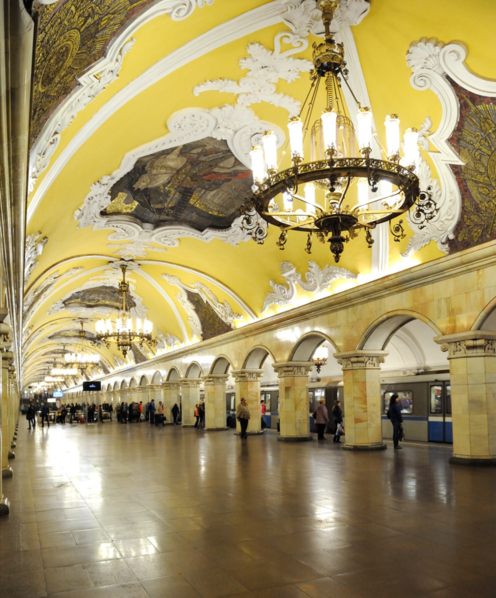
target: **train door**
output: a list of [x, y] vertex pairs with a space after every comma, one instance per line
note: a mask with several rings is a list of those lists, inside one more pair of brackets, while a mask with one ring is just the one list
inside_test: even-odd
[[451, 395], [450, 382], [438, 382], [429, 384], [429, 410], [428, 433], [428, 440], [432, 442], [453, 443], [452, 424]]

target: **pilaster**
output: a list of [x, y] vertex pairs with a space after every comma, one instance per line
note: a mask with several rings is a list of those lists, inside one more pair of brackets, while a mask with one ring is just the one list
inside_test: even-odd
[[[250, 435], [262, 434], [261, 423], [260, 386], [260, 377], [263, 375], [264, 369], [243, 369], [241, 370], [233, 370], [232, 375], [234, 376], [236, 387], [236, 405], [240, 402], [241, 398], [245, 397], [250, 413], [250, 419], [247, 432]], [[237, 420], [236, 425], [236, 432], [240, 434], [241, 428]]]
[[200, 401], [200, 387], [202, 380], [198, 378], [181, 379], [182, 412], [182, 427], [194, 427], [196, 420], [194, 413], [195, 407]]
[[344, 396], [345, 434], [345, 443], [342, 449], [349, 450], [384, 450], [388, 447], [383, 443], [382, 434], [381, 391], [381, 366], [389, 352], [384, 351], [370, 351], [362, 350], [353, 352], [333, 354], [343, 368]]
[[451, 464], [474, 465], [496, 465], [496, 333], [483, 331], [467, 331], [469, 332], [438, 337], [434, 339], [448, 355], [450, 371], [453, 437], [453, 456], [450, 460]]
[[226, 421], [226, 383], [228, 376], [227, 374], [209, 374], [202, 377], [204, 382], [205, 394], [205, 430], [210, 431], [223, 430], [227, 430]]
[[278, 440], [287, 442], [306, 441], [312, 439], [309, 428], [308, 374], [314, 366], [313, 362], [280, 362], [272, 365], [279, 378], [279, 408], [280, 434]]

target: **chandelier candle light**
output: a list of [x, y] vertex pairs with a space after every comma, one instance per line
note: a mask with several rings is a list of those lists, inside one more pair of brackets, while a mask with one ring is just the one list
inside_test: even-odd
[[[385, 122], [387, 149], [382, 148], [373, 127], [371, 108], [361, 106], [349, 84], [343, 44], [335, 42], [329, 30], [335, 11], [339, 8], [340, 0], [317, 0], [325, 28], [325, 42], [313, 46], [313, 69], [310, 76], [311, 87], [299, 116], [291, 118], [288, 125], [292, 167], [278, 172], [277, 137], [271, 130], [263, 135], [261, 145], [253, 147], [250, 153], [254, 182], [252, 200], [247, 206], [245, 218], [249, 218], [249, 211], [255, 209], [263, 219], [282, 230], [277, 243], [281, 250], [286, 243], [288, 230], [304, 231], [308, 235], [306, 249], [310, 254], [313, 234], [323, 243], [329, 242], [334, 259], [338, 263], [346, 242], [355, 237], [363, 229], [370, 248], [373, 242], [371, 232], [379, 223], [388, 222], [396, 242], [405, 236], [401, 221], [392, 227], [390, 221], [416, 205], [410, 217], [420, 228], [439, 211], [428, 193], [420, 191], [417, 173], [419, 162], [418, 131], [409, 128], [404, 135], [404, 157], [400, 156], [400, 121], [396, 114], [389, 115]], [[320, 83], [324, 80], [326, 103], [320, 118], [313, 122], [312, 114], [317, 101]], [[356, 125], [357, 135], [343, 95], [343, 83], [357, 106]], [[373, 138], [377, 140], [383, 159], [371, 158]], [[310, 162], [304, 162], [305, 140], [310, 130]], [[380, 182], [382, 196], [375, 196]]]
[[312, 359], [315, 365], [317, 373], [320, 373], [322, 367], [327, 363], [328, 357], [328, 348], [324, 345], [320, 345], [316, 350], [313, 355]]
[[115, 343], [125, 358], [131, 349], [133, 344], [138, 344], [142, 347], [144, 343], [152, 346], [156, 346], [156, 341], [152, 337], [153, 323], [146, 319], [135, 318], [134, 324], [127, 303], [126, 298], [129, 291], [129, 283], [126, 282], [125, 275], [127, 268], [126, 264], [121, 266], [123, 278], [118, 287], [122, 295], [122, 307], [121, 312], [114, 325], [110, 318], [104, 320], [100, 320], [95, 324], [96, 332], [96, 341], [101, 342], [110, 348], [110, 342]]
[[66, 353], [64, 356], [65, 365], [71, 368], [74, 368], [82, 372], [86, 370], [91, 365], [95, 365], [99, 363], [100, 359], [99, 355], [89, 352], [85, 344], [85, 340], [84, 321], [80, 320], [81, 328], [78, 334], [80, 338], [80, 346], [78, 352], [70, 353]]

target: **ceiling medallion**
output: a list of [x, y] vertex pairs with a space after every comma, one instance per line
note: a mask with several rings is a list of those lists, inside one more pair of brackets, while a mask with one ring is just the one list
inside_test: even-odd
[[[254, 209], [267, 222], [280, 228], [281, 232], [277, 245], [283, 250], [289, 230], [307, 232], [306, 251], [311, 254], [313, 235], [322, 243], [329, 242], [334, 259], [338, 262], [347, 242], [363, 230], [369, 247], [373, 244], [371, 232], [378, 224], [389, 221], [391, 232], [397, 242], [405, 236], [401, 220], [392, 227], [390, 221], [415, 206], [415, 218], [425, 221], [432, 219], [437, 212], [437, 206], [429, 194], [420, 192], [419, 179], [416, 173], [419, 164], [418, 133], [416, 129], [408, 129], [404, 136], [404, 157], [400, 158], [400, 142], [399, 117], [393, 114], [385, 118], [387, 151], [381, 146], [376, 133], [372, 128], [372, 113], [369, 108], [361, 106], [349, 84], [343, 45], [335, 41], [330, 32], [330, 25], [340, 0], [317, 0], [325, 28], [325, 42], [313, 46], [313, 69], [310, 76], [311, 86], [299, 116], [291, 118], [288, 125], [292, 167], [278, 172], [277, 136], [269, 130], [262, 136], [262, 145], [253, 147], [250, 153], [254, 180], [253, 193], [249, 209]], [[344, 99], [342, 86], [343, 82], [357, 105], [358, 139]], [[326, 104], [321, 117], [314, 122], [312, 116], [322, 80], [325, 88]], [[373, 137], [379, 143], [383, 159], [370, 158]], [[310, 162], [304, 162], [304, 144], [310, 132]], [[373, 195], [379, 190], [380, 182], [380, 197]], [[304, 197], [300, 191], [304, 184]]]
[[90, 352], [87, 348], [85, 342], [84, 321], [80, 320], [81, 328], [78, 334], [80, 338], [80, 346], [78, 351], [74, 353], [65, 353], [64, 358], [64, 362], [67, 368], [75, 369], [81, 372], [81, 373], [87, 370], [91, 365], [95, 365], [99, 363], [100, 359], [98, 355]]
[[123, 278], [118, 287], [122, 295], [122, 306], [121, 311], [114, 324], [110, 318], [100, 320], [95, 324], [96, 332], [95, 343], [102, 343], [108, 348], [110, 348], [110, 343], [115, 343], [125, 358], [131, 349], [133, 344], [137, 344], [142, 348], [145, 343], [150, 346], [155, 346], [157, 342], [152, 336], [153, 325], [151, 321], [144, 319], [136, 318], [134, 323], [127, 305], [127, 298], [129, 290], [129, 283], [126, 282], [125, 275], [128, 266], [122, 263], [121, 268]]

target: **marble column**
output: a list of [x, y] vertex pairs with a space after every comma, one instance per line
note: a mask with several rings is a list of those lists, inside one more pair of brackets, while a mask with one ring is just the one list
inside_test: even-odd
[[447, 351], [450, 368], [453, 438], [453, 455], [449, 463], [465, 465], [496, 465], [496, 333], [483, 331], [469, 331], [469, 332], [438, 337], [434, 340], [440, 344], [443, 351]]
[[2, 431], [2, 478], [12, 477], [13, 473], [12, 469], [8, 464], [10, 448], [9, 427], [9, 375], [8, 370], [13, 358], [13, 353], [9, 352], [4, 352], [1, 354], [2, 358], [2, 370], [1, 389], [2, 393], [1, 397], [2, 411], [1, 425]]
[[272, 364], [279, 378], [279, 412], [280, 428], [279, 441], [292, 442], [312, 440], [309, 427], [308, 374], [314, 366], [313, 362], [281, 362]]
[[228, 376], [227, 374], [209, 374], [203, 376], [205, 392], [205, 430], [210, 431], [227, 430], [226, 419], [226, 383]]
[[[233, 370], [232, 375], [234, 376], [236, 388], [236, 408], [242, 397], [246, 399], [247, 405], [250, 412], [250, 418], [247, 433], [251, 435], [259, 434], [263, 433], [261, 426], [260, 382], [260, 377], [263, 375], [264, 369], [245, 369], [241, 370]], [[236, 433], [240, 434], [241, 428], [238, 420], [236, 423]]]
[[180, 400], [180, 380], [170, 381], [162, 383], [163, 391], [164, 413], [166, 420], [166, 424], [173, 424], [173, 418], [171, 410], [176, 402], [179, 408]]
[[358, 351], [333, 354], [343, 368], [344, 396], [344, 411], [345, 443], [342, 449], [349, 450], [384, 450], [388, 447], [383, 443], [382, 435], [381, 386], [381, 364], [389, 353], [385, 351], [374, 351], [360, 350]]
[[201, 379], [197, 378], [190, 378], [181, 380], [182, 402], [182, 427], [194, 427], [197, 418], [194, 415], [195, 406], [200, 402], [200, 391]]

